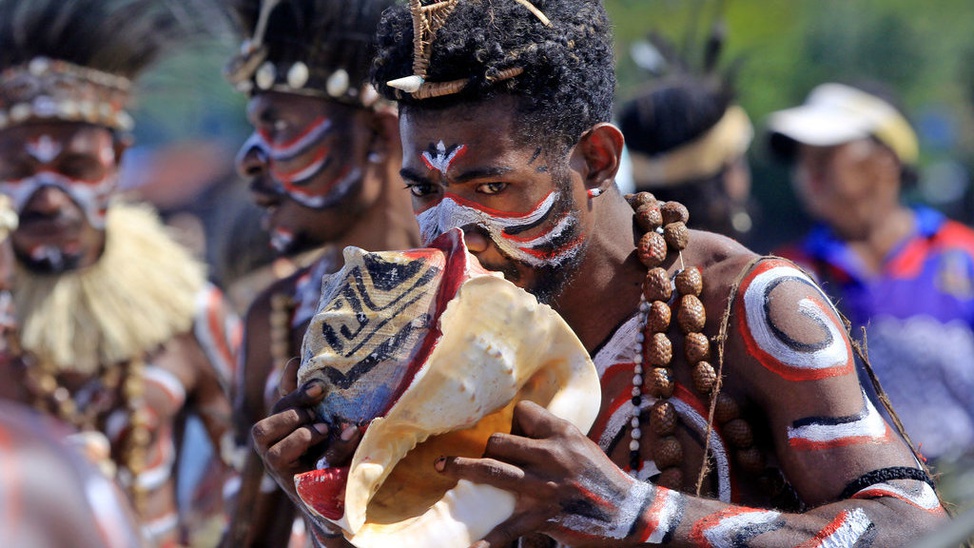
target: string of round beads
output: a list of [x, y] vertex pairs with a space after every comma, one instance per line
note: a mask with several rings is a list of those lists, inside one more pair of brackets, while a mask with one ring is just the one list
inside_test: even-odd
[[[648, 393], [656, 399], [650, 411], [650, 427], [657, 437], [652, 456], [661, 473], [656, 484], [679, 490], [683, 484], [683, 449], [675, 436], [678, 417], [675, 407], [669, 400], [675, 389], [675, 376], [672, 369], [673, 345], [668, 335], [674, 310], [677, 326], [683, 335], [684, 356], [690, 366], [694, 389], [703, 396], [706, 403], [711, 403], [718, 376], [710, 361], [710, 341], [703, 332], [707, 317], [701, 297], [703, 281], [699, 267], [683, 265], [682, 250], [686, 248], [689, 237], [687, 208], [677, 202], [658, 202], [651, 193], [643, 192], [626, 197], [634, 209], [637, 226], [644, 232], [637, 246], [638, 259], [648, 268], [643, 284], [640, 305], [642, 332], [636, 339], [642, 346], [642, 360], [635, 362], [634, 374], [632, 432], [630, 447], [630, 469], [637, 472], [640, 467], [639, 440], [643, 435], [637, 403], [642, 404], [642, 387], [636, 387], [637, 381], [648, 383]], [[721, 427], [721, 432], [735, 448], [735, 458], [745, 471], [756, 472], [764, 468], [763, 456], [753, 445], [753, 435], [749, 424], [741, 418], [738, 406], [729, 396], [718, 394], [715, 419]], [[677, 250], [680, 267], [672, 280], [663, 266], [672, 248]]]

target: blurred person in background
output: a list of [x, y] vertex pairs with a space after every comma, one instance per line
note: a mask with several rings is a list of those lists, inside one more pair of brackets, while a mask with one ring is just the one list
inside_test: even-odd
[[858, 87], [826, 82], [812, 90], [803, 105], [773, 113], [768, 120], [770, 148], [774, 155], [793, 164], [793, 188], [807, 211], [819, 223], [803, 240], [778, 251], [813, 272], [852, 323], [855, 334], [865, 327], [870, 361], [884, 389], [920, 452], [930, 460], [936, 473], [947, 463], [971, 454], [974, 449], [974, 231], [927, 207], [903, 205], [900, 193], [915, 181], [919, 149], [915, 132], [890, 92], [874, 84]]
[[663, 201], [676, 200], [687, 206], [697, 228], [724, 234], [747, 244], [754, 224], [755, 203], [751, 196], [751, 177], [746, 154], [753, 137], [753, 127], [745, 111], [736, 103], [731, 70], [723, 74], [716, 67], [724, 41], [723, 27], [717, 24], [705, 46], [703, 67], [695, 72], [687, 61], [674, 57], [672, 46], [654, 35], [646, 46], [654, 48], [665, 61], [664, 72], [623, 105], [618, 116], [619, 126], [625, 137], [632, 166], [632, 178], [637, 190], [650, 192]]
[[[404, 189], [398, 173], [402, 160], [396, 108], [381, 98], [369, 82], [369, 70], [374, 52], [373, 38], [380, 14], [393, 0], [319, 0], [305, 1], [237, 0], [233, 5], [244, 40], [240, 55], [231, 60], [227, 70], [231, 83], [250, 96], [246, 114], [256, 130], [238, 152], [238, 170], [250, 183], [255, 202], [265, 210], [265, 224], [276, 252], [289, 255], [312, 251], [318, 257], [310, 265], [271, 285], [257, 297], [246, 314], [243, 362], [236, 381], [235, 418], [239, 443], [249, 443], [251, 426], [266, 416], [270, 407], [279, 397], [277, 383], [286, 364], [298, 358], [302, 339], [318, 303], [322, 276], [337, 271], [343, 265], [342, 250], [347, 246], [381, 250], [418, 247], [419, 239], [409, 193]], [[249, 449], [232, 524], [224, 543], [228, 545], [284, 545], [296, 515], [286, 495], [269, 479], [263, 480], [263, 465]]]
[[116, 199], [119, 163], [129, 143], [133, 120], [125, 110], [133, 91], [133, 80], [161, 55], [198, 32], [185, 24], [190, 3], [176, 4], [154, 0], [114, 1], [98, 0], [2, 0], [0, 10], [0, 192], [10, 198], [20, 222], [11, 237], [16, 269], [12, 292], [25, 360], [9, 367], [14, 397], [74, 426], [87, 454], [101, 456], [103, 469], [112, 471], [129, 496], [151, 545], [170, 545], [191, 540], [183, 519], [192, 509], [178, 507], [175, 490], [182, 426], [187, 416], [195, 413], [204, 424], [213, 447], [232, 447], [228, 384], [236, 358], [237, 318], [228, 311], [220, 292], [206, 281], [206, 269], [170, 238], [150, 208]]

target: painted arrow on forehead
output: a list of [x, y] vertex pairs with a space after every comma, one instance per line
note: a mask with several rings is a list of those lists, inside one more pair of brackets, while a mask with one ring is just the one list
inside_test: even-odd
[[437, 170], [445, 177], [453, 162], [463, 156], [466, 151], [466, 145], [461, 144], [457, 144], [446, 147], [441, 139], [435, 146], [430, 144], [427, 151], [422, 152], [422, 157], [427, 167], [432, 170]]

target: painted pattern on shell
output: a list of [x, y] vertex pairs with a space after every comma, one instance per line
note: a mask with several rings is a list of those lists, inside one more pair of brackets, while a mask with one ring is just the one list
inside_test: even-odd
[[[302, 379], [312, 374], [326, 381], [329, 392], [318, 409], [322, 419], [331, 424], [348, 422], [362, 425], [377, 416], [390, 406], [402, 383], [408, 382], [409, 368], [434, 324], [435, 312], [435, 291], [446, 265], [442, 253], [416, 251], [405, 261], [400, 253], [385, 259], [382, 253], [367, 254], [358, 251], [346, 251], [345, 268], [335, 275], [325, 278], [321, 302], [325, 305], [317, 311], [305, 336], [301, 374]], [[310, 348], [318, 349], [315, 354], [310, 354]]]

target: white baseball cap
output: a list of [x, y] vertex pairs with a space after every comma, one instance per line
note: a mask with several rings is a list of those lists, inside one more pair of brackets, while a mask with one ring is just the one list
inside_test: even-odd
[[917, 162], [919, 149], [917, 137], [906, 118], [888, 102], [876, 96], [846, 85], [834, 83], [826, 83], [814, 88], [801, 106], [771, 113], [767, 125], [770, 133], [770, 144], [772, 151], [783, 156], [790, 156], [796, 142], [814, 146], [833, 146], [868, 137], [874, 137], [892, 150], [903, 164], [911, 165]]

